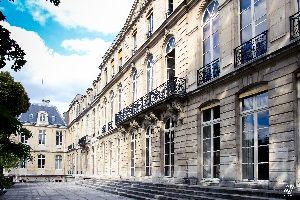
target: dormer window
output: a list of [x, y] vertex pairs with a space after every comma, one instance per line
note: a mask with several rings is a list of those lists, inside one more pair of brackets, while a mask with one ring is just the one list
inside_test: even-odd
[[55, 116], [52, 116], [52, 122], [55, 122], [56, 118]]
[[45, 113], [41, 113], [40, 116], [40, 120], [41, 122], [45, 122], [46, 121], [46, 117]]
[[33, 114], [31, 112], [29, 115], [29, 119], [33, 119]]

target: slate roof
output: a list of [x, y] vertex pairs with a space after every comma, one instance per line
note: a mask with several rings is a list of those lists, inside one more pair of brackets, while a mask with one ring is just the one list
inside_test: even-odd
[[[57, 109], [56, 106], [49, 105], [40, 103], [41, 104], [33, 103], [30, 107], [28, 111], [26, 113], [22, 113], [19, 117], [18, 120], [22, 123], [27, 123], [36, 124], [39, 110], [40, 111], [44, 111], [48, 113], [48, 119], [49, 125], [66, 126], [68, 126], [67, 125]], [[34, 114], [33, 115], [32, 119], [30, 118], [30, 114]], [[52, 117], [53, 115], [55, 119], [53, 122]]]

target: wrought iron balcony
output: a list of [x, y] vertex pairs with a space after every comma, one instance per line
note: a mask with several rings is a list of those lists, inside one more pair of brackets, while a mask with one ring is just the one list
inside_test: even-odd
[[166, 12], [166, 18], [167, 18], [172, 14], [173, 10], [173, 8], [169, 8]]
[[102, 133], [105, 133], [106, 131], [106, 126], [105, 124], [102, 128]]
[[112, 121], [108, 123], [108, 132], [112, 131], [113, 129], [113, 121]]
[[300, 11], [298, 12], [293, 15], [289, 17], [290, 21], [290, 40], [292, 40], [298, 38], [300, 35], [299, 31], [300, 25]]
[[149, 39], [153, 33], [153, 30], [149, 30], [147, 34], [147, 39]]
[[268, 43], [267, 36], [267, 32], [269, 31], [265, 31], [260, 34], [256, 36], [248, 41], [239, 46], [234, 49], [234, 63], [235, 67], [237, 67], [242, 64], [246, 63], [254, 59], [255, 58], [260, 56], [266, 53], [267, 51], [267, 41]]
[[68, 151], [72, 150], [72, 145], [69, 145], [68, 147]]
[[87, 136], [83, 136], [83, 137], [79, 139], [78, 144], [79, 146], [80, 144], [80, 146], [85, 144], [87, 140]]
[[219, 77], [220, 73], [220, 63], [219, 58], [206, 65], [202, 68], [198, 70], [197, 71], [197, 85], [199, 86], [204, 83], [209, 81], [217, 77]]
[[136, 45], [132, 51], [132, 55], [136, 55], [135, 54], [137, 51], [137, 47]]
[[182, 95], [186, 93], [186, 80], [182, 78], [175, 78], [170, 80], [169, 80], [161, 85], [157, 88], [147, 94], [134, 102], [116, 114], [115, 118], [116, 122], [115, 124], [118, 125], [122, 123], [139, 114], [147, 109], [152, 107], [156, 105], [173, 96]]

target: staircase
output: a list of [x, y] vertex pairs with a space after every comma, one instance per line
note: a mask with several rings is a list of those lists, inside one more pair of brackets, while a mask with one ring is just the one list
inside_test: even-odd
[[161, 199], [176, 200], [189, 199], [193, 200], [200, 199], [208, 200], [219, 199], [236, 199], [259, 200], [284, 199], [300, 199], [300, 193], [294, 191], [292, 197], [287, 196], [286, 192], [282, 192], [273, 190], [252, 189], [240, 188], [232, 188], [213, 186], [203, 186], [195, 185], [175, 184], [152, 183], [133, 181], [110, 180], [104, 179], [90, 179], [77, 182], [76, 184], [102, 191], [119, 195], [124, 196], [135, 199]]

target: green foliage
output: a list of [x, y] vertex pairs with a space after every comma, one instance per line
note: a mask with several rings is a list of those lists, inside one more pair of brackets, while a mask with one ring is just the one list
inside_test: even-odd
[[12, 136], [26, 135], [28, 138], [32, 136], [31, 132], [25, 128], [23, 128], [21, 122], [19, 122], [16, 116], [22, 113], [27, 111], [30, 105], [28, 96], [20, 82], [15, 82], [11, 76], [9, 72], [0, 72], [0, 164], [1, 168], [8, 168], [15, 167], [21, 158], [23, 158], [27, 160], [31, 158], [30, 152], [31, 148], [27, 145], [20, 142], [15, 141]]

